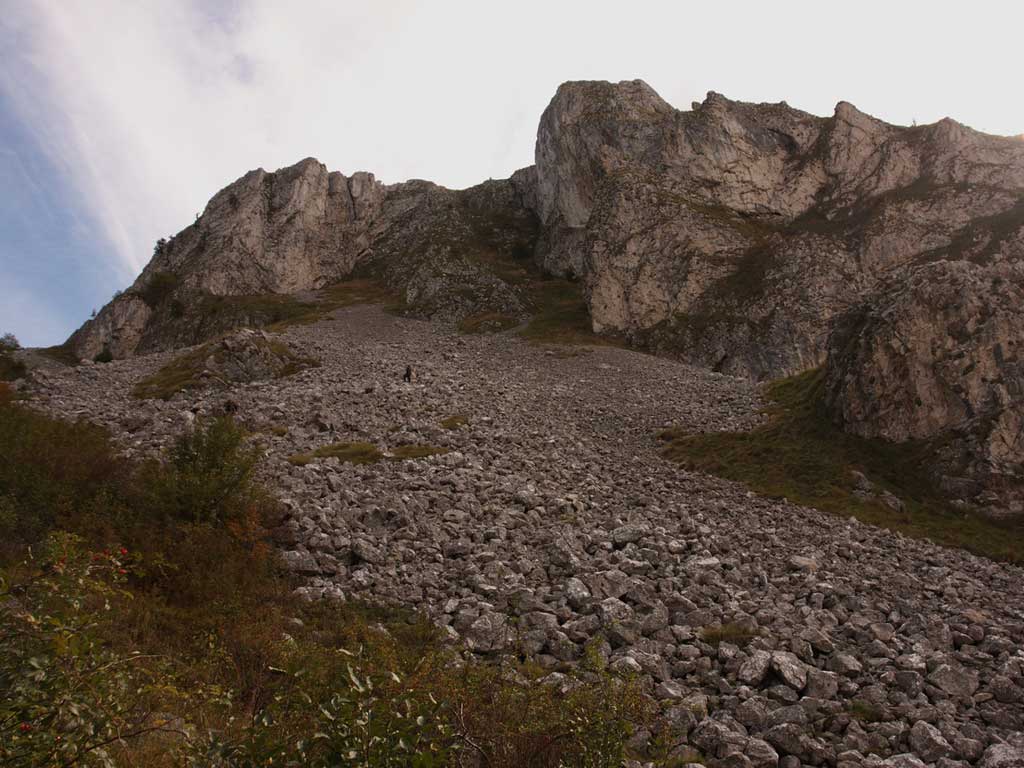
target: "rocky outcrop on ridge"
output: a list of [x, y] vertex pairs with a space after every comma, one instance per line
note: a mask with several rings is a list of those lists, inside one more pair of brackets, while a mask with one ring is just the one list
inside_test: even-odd
[[488, 311], [524, 317], [527, 298], [517, 286], [488, 265], [494, 260], [529, 263], [536, 237], [536, 216], [525, 206], [523, 184], [519, 179], [489, 182], [464, 191], [452, 191], [423, 180], [384, 186], [367, 172], [346, 177], [311, 158], [271, 174], [261, 169], [249, 173], [217, 194], [196, 221], [171, 239], [158, 243], [152, 260], [132, 286], [107, 305], [67, 341], [79, 358], [91, 359], [106, 349], [116, 358], [192, 345], [238, 327], [266, 325], [281, 320], [287, 301], [316, 301], [315, 291], [358, 273], [372, 274], [403, 295], [410, 311], [421, 316], [456, 322], [471, 314]]
[[837, 421], [854, 434], [895, 440], [933, 440], [940, 460], [934, 469], [951, 496], [1015, 514], [1024, 510], [1024, 263], [982, 266], [969, 262], [941, 262], [921, 267], [845, 319], [831, 336], [825, 398]]
[[[1024, 570], [750, 493], [741, 486], [683, 470], [659, 457], [652, 434], [667, 425], [695, 431], [742, 430], [759, 423], [762, 404], [755, 384], [661, 358], [613, 348], [550, 350], [524, 343], [513, 334], [462, 336], [441, 325], [391, 316], [371, 307], [350, 307], [317, 324], [287, 329], [279, 340], [323, 365], [286, 378], [181, 393], [170, 400], [138, 401], [130, 395], [137, 382], [173, 357], [164, 353], [76, 368], [38, 370], [24, 390], [33, 405], [63, 416], [93, 420], [110, 428], [128, 453], [145, 458], [166, 446], [198, 416], [219, 414], [227, 398], [263, 446], [262, 474], [286, 507], [276, 531], [286, 564], [305, 580], [296, 593], [306, 599], [394, 601], [429, 613], [469, 658], [487, 659], [506, 652], [534, 658], [554, 683], [586, 653], [599, 653], [617, 674], [638, 674], [671, 725], [671, 743], [697, 748], [711, 766], [888, 766], [983, 767], [1020, 764], [1024, 748]], [[296, 467], [287, 457], [339, 441], [371, 441], [389, 455], [402, 445], [429, 445], [448, 452], [425, 459], [352, 465], [325, 458]], [[633, 744], [641, 757], [652, 735], [639, 732]], [[400, 379], [409, 363], [418, 373], [412, 385]]]

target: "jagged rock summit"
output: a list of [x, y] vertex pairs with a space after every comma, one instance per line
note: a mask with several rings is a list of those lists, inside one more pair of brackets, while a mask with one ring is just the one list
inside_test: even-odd
[[[450, 322], [487, 321], [502, 329], [530, 316], [532, 282], [521, 279], [526, 267], [578, 281], [594, 330], [725, 373], [759, 379], [786, 376], [829, 364], [829, 412], [851, 432], [894, 439], [943, 438], [957, 430], [941, 482], [969, 500], [987, 498], [1009, 509], [1019, 507], [1020, 462], [1020, 389], [1015, 341], [1023, 331], [1020, 313], [992, 308], [1004, 291], [970, 290], [971, 301], [961, 301], [960, 287], [1013, 282], [1024, 260], [1024, 141], [981, 134], [947, 118], [933, 125], [904, 127], [886, 124], [841, 101], [830, 118], [814, 116], [786, 105], [738, 103], [713, 92], [687, 112], [673, 108], [642, 82], [566, 82], [540, 117], [534, 167], [458, 192], [423, 181], [384, 185], [367, 172], [344, 176], [310, 158], [277, 172], [252, 171], [216, 195], [196, 222], [159, 247], [134, 285], [68, 340], [77, 355], [90, 358], [106, 350], [115, 358], [194, 344], [235, 327], [267, 325], [288, 315], [296, 301], [317, 302], [317, 290], [351, 277], [370, 277], [400, 296], [408, 313]], [[954, 378], [952, 360], [988, 361]]]

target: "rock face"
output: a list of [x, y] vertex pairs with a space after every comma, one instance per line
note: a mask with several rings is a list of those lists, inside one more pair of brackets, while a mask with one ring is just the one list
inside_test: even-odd
[[911, 439], [935, 441], [941, 460], [935, 467], [940, 480], [951, 495], [1000, 510], [1019, 513], [1024, 507], [1024, 264], [1000, 262], [987, 266], [961, 261], [940, 261], [911, 272], [839, 323], [829, 342], [826, 401], [836, 420], [852, 433], [898, 441]]
[[386, 186], [366, 172], [347, 177], [310, 158], [277, 172], [252, 171], [217, 194], [194, 223], [169, 240], [158, 242], [153, 258], [134, 284], [67, 340], [76, 355], [90, 360], [106, 348], [116, 358], [191, 345], [238, 327], [264, 325], [278, 321], [288, 302], [309, 300], [314, 291], [352, 276], [356, 270], [379, 277], [402, 295], [415, 314], [455, 322], [475, 313], [494, 312], [514, 317], [525, 313], [522, 292], [488, 266], [495, 256], [528, 262], [536, 238], [537, 219], [523, 202], [533, 180], [530, 173], [456, 192], [422, 180]]
[[973, 249], [983, 258], [1021, 258], [1020, 250], [1004, 243], [1008, 233], [1019, 239], [1024, 220], [1024, 146], [1018, 140], [985, 136], [947, 119], [930, 126], [903, 128], [887, 125], [841, 102], [831, 118], [818, 118], [781, 104], [744, 104], [712, 93], [689, 113], [674, 110], [641, 81], [622, 83], [567, 83], [560, 88], [541, 119], [536, 152], [538, 212], [544, 227], [539, 255], [549, 270], [583, 276], [595, 328], [621, 332], [638, 342], [679, 353], [687, 359], [723, 371], [761, 378], [795, 373], [823, 363], [831, 320], [871, 294], [885, 277], [919, 260], [960, 259]]
[[[642, 82], [569, 82], [560, 87], [539, 122], [535, 166], [460, 193], [420, 181], [385, 186], [365, 172], [346, 177], [309, 158], [278, 172], [252, 171], [216, 195], [198, 220], [162, 246], [134, 286], [71, 339], [83, 357], [108, 346], [115, 356], [194, 343], [211, 330], [182, 320], [202, 296], [294, 294], [323, 287], [369, 265], [421, 305], [422, 314], [451, 321], [475, 310], [517, 314], [524, 301], [481, 254], [497, 245], [533, 254], [545, 270], [581, 278], [594, 327], [721, 371], [761, 378], [795, 373], [822, 364], [833, 319], [861, 304], [895, 274], [925, 260], [1018, 260], [1024, 216], [1024, 142], [980, 134], [947, 119], [930, 126], [904, 128], [888, 125], [840, 102], [831, 118], [815, 117], [785, 105], [737, 103], [715, 93], [689, 111], [676, 110]], [[223, 323], [239, 325], [261, 319], [250, 314]]]

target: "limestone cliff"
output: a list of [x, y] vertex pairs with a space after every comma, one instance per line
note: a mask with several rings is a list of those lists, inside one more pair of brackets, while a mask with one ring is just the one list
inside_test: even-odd
[[312, 292], [352, 276], [356, 270], [372, 273], [404, 296], [413, 313], [455, 322], [474, 312], [495, 311], [514, 316], [523, 313], [522, 295], [488, 268], [488, 258], [529, 259], [536, 238], [537, 218], [524, 204], [525, 184], [518, 180], [488, 182], [468, 190], [452, 191], [423, 180], [384, 186], [367, 172], [344, 176], [309, 158], [293, 166], [269, 173], [261, 169], [249, 173], [216, 194], [196, 221], [168, 241], [158, 242], [153, 258], [133, 285], [77, 331], [67, 342], [79, 357], [90, 359], [106, 349], [116, 358], [194, 344], [237, 327], [266, 325], [281, 319], [290, 302], [313, 299]]
[[670, 350], [690, 360], [728, 372], [761, 378], [791, 374], [823, 363], [831, 320], [873, 292], [883, 278], [917, 261], [962, 257], [965, 246], [982, 242], [977, 258], [1018, 258], [1000, 249], [1007, 233], [1024, 225], [1024, 144], [1014, 139], [985, 136], [947, 119], [930, 126], [904, 128], [888, 125], [840, 102], [831, 118], [814, 117], [783, 104], [744, 104], [713, 94], [688, 112], [674, 110], [641, 81], [622, 83], [567, 83], [560, 88], [541, 119], [536, 148], [538, 211], [544, 228], [539, 256], [549, 270], [583, 277], [595, 328], [622, 332], [639, 343]]

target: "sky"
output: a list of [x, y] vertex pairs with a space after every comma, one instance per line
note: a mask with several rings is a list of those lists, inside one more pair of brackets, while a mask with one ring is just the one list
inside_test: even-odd
[[532, 164], [537, 122], [561, 81], [644, 79], [672, 104], [684, 110], [711, 90], [745, 101], [779, 102], [827, 116], [841, 99], [894, 124], [929, 123], [948, 116], [988, 133], [1024, 134], [1019, 35], [1024, 25], [1024, 4], [1007, 2], [774, 0], [688, 1], [519, 0], [0, 0], [0, 332], [14, 332], [25, 345], [58, 344], [118, 290], [127, 287], [149, 259], [155, 241], [187, 226], [214, 193], [252, 168], [277, 169], [311, 156], [346, 174], [365, 169], [387, 183], [422, 177], [458, 189]]

